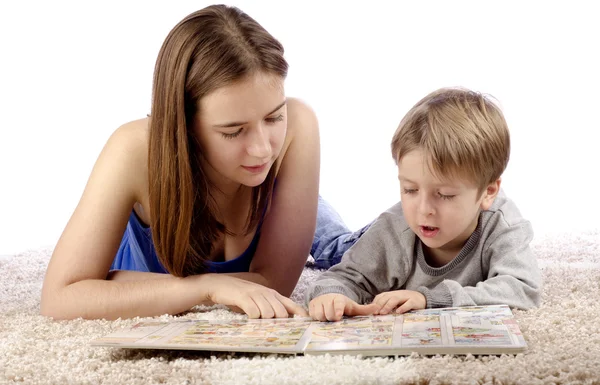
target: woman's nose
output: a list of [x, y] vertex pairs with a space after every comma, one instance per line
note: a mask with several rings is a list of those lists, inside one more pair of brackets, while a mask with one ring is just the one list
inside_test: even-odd
[[269, 135], [268, 131], [263, 127], [259, 125], [259, 126], [255, 128], [249, 138], [249, 141], [247, 149], [248, 154], [253, 157], [263, 159], [270, 157], [271, 148], [270, 147]]

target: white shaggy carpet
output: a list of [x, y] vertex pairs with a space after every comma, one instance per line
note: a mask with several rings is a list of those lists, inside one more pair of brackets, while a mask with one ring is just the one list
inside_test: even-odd
[[[600, 232], [592, 231], [580, 234], [558, 234], [534, 239], [533, 248], [540, 261], [545, 279], [545, 291], [541, 308], [529, 311], [514, 311], [529, 346], [525, 353], [514, 356], [447, 356], [425, 357], [416, 355], [399, 358], [363, 358], [355, 356], [287, 356], [243, 354], [213, 354], [201, 352], [132, 350], [88, 346], [90, 340], [141, 320], [95, 321], [78, 320], [56, 322], [39, 315], [40, 289], [51, 249], [32, 250], [7, 258], [0, 258], [0, 384], [320, 384], [456, 384], [600, 384]], [[187, 318], [226, 319], [241, 316], [219, 307], [194, 309], [181, 317]], [[300, 302], [306, 285], [320, 272], [306, 268], [293, 297]]]

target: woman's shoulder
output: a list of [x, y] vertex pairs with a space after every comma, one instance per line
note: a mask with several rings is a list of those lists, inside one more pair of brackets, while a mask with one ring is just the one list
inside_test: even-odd
[[125, 123], [116, 129], [111, 135], [106, 144], [107, 149], [119, 151], [126, 151], [126, 156], [130, 157], [132, 161], [139, 160], [142, 158], [147, 159], [149, 130], [148, 127], [148, 118], [144, 118]]
[[297, 98], [287, 97], [287, 133], [285, 142], [279, 157], [278, 170], [289, 149], [295, 146], [303, 147], [305, 145], [317, 144], [316, 150], [318, 151], [318, 140], [319, 136], [317, 119], [314, 111], [307, 103]]
[[316, 115], [313, 109], [304, 101], [298, 98], [289, 97], [287, 100], [288, 122], [288, 130], [291, 130], [293, 134], [298, 131], [304, 132], [307, 131], [301, 128], [306, 125], [315, 125], [317, 120]]
[[112, 134], [110, 139], [119, 144], [119, 145], [130, 146], [140, 145], [142, 141], [147, 145], [149, 129], [149, 117], [139, 119], [127, 122], [118, 127]]
[[148, 158], [148, 118], [144, 118], [125, 123], [119, 127], [113, 132], [105, 145], [100, 157], [103, 158], [103, 162], [110, 163], [110, 168], [122, 175], [123, 180], [127, 181], [135, 191], [138, 200], [146, 200], [142, 197], [148, 194], [143, 193], [147, 188]]

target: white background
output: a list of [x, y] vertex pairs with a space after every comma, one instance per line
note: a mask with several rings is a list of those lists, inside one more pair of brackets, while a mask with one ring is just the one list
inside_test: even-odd
[[[590, 2], [430, 2], [340, 2], [322, 1], [240, 1], [235, 4], [252, 16], [284, 44], [290, 68], [286, 94], [302, 98], [311, 105], [319, 117], [322, 139], [321, 192], [338, 210], [352, 229], [360, 227], [399, 199], [395, 167], [389, 151], [390, 138], [404, 113], [421, 97], [439, 87], [460, 85], [491, 94], [499, 99], [512, 132], [512, 156], [504, 181], [505, 189], [532, 222], [537, 233], [596, 228], [598, 189], [597, 185], [600, 71], [599, 48], [600, 24]], [[152, 74], [157, 53], [168, 31], [187, 14], [210, 4], [204, 1], [112, 2], [19, 1], [0, 4], [0, 255], [56, 243], [81, 194], [96, 157], [112, 131], [125, 122], [145, 116], [149, 111]]]

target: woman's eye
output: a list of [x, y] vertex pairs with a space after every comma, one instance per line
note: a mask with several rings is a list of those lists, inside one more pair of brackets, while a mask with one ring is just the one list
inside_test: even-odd
[[232, 139], [240, 135], [243, 129], [244, 128], [240, 128], [239, 130], [233, 133], [222, 133], [222, 136], [227, 139]]
[[283, 121], [283, 117], [284, 118], [282, 114], [279, 115], [275, 117], [271, 117], [264, 119], [269, 123], [274, 123], [278, 122]]

